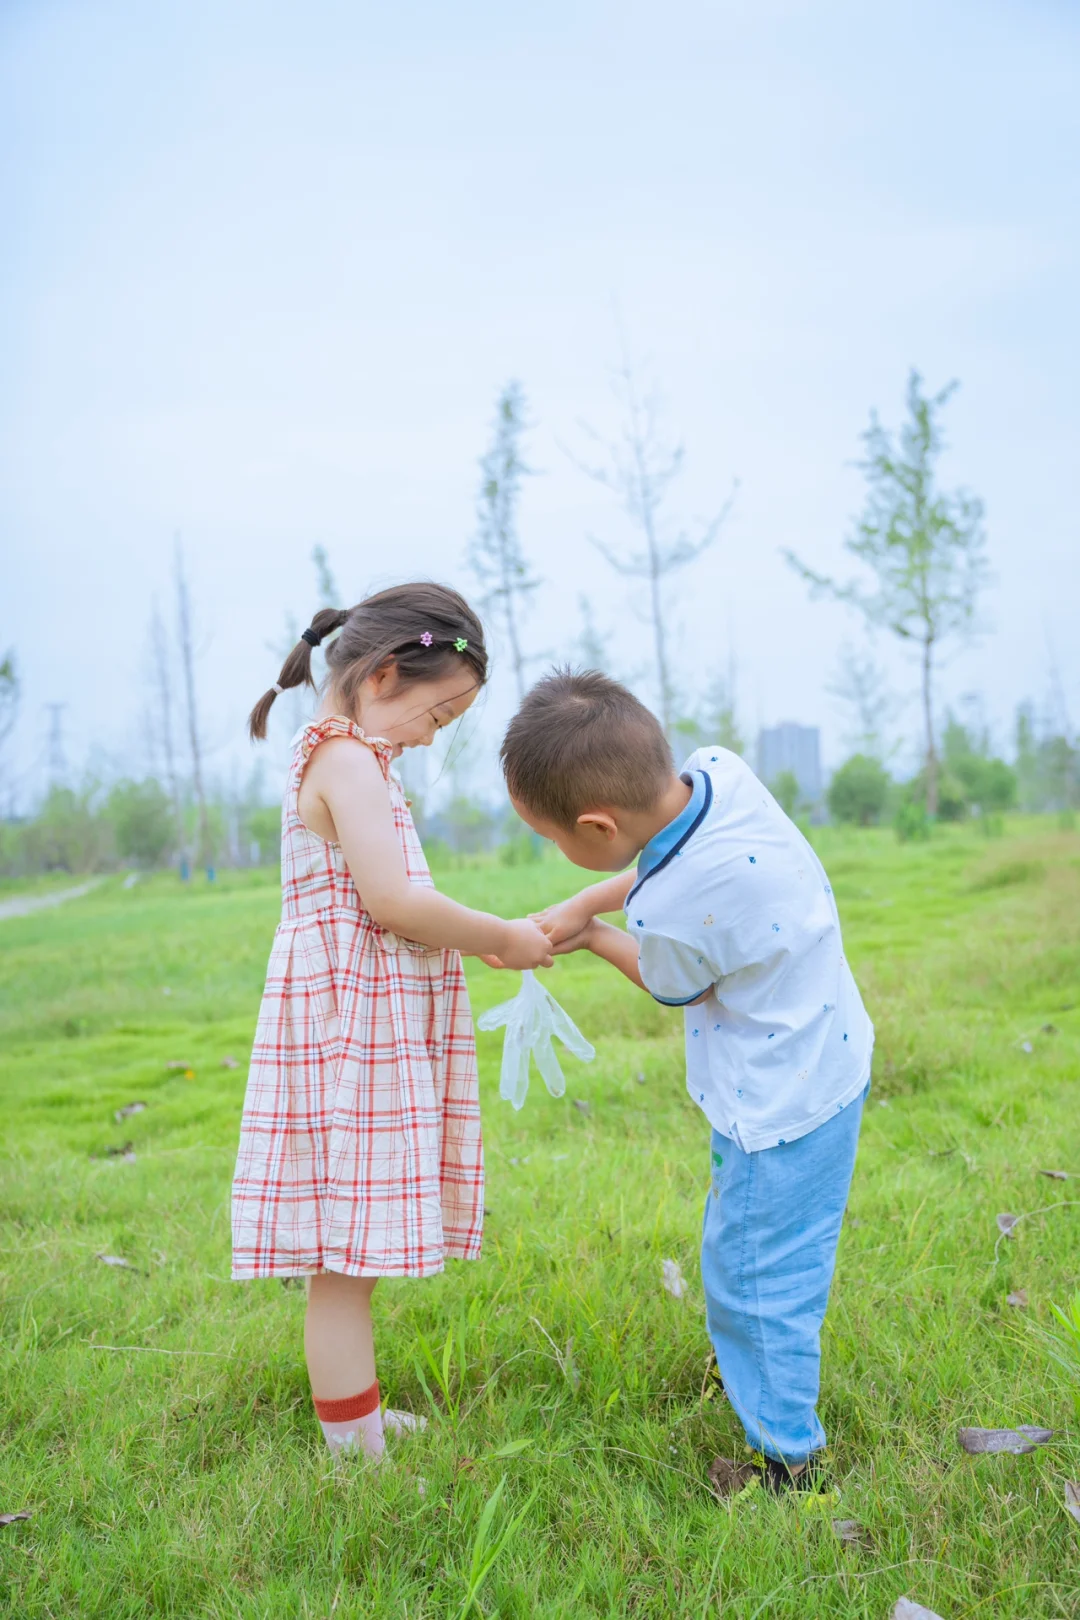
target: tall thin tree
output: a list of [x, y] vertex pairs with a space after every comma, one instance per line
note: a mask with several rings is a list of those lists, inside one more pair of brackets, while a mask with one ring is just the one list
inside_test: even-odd
[[525, 659], [521, 636], [521, 619], [531, 595], [539, 583], [526, 562], [517, 527], [522, 479], [531, 472], [522, 455], [522, 440], [527, 427], [525, 398], [519, 382], [509, 381], [498, 397], [491, 445], [480, 463], [482, 475], [479, 497], [477, 530], [467, 556], [483, 590], [482, 605], [494, 612], [510, 653], [519, 700], [525, 696]]
[[21, 686], [14, 649], [9, 649], [0, 662], [0, 792], [4, 796], [0, 806], [0, 814], [12, 815], [14, 811], [15, 797], [14, 771], [4, 756], [18, 717], [21, 695]]
[[159, 749], [163, 771], [179, 838], [183, 841], [183, 806], [180, 779], [177, 763], [175, 733], [175, 701], [173, 692], [172, 659], [168, 633], [155, 597], [152, 603], [148, 640], [150, 673], [152, 693], [152, 725], [156, 753]]
[[907, 418], [895, 437], [883, 427], [874, 411], [863, 439], [867, 454], [860, 465], [869, 486], [864, 511], [844, 548], [868, 570], [869, 578], [841, 582], [815, 571], [788, 550], [785, 558], [814, 591], [858, 608], [873, 626], [882, 626], [919, 650], [927, 812], [937, 814], [940, 766], [934, 716], [937, 666], [943, 645], [951, 639], [963, 642], [973, 634], [978, 596], [989, 579], [982, 501], [963, 489], [942, 492], [936, 484], [936, 464], [945, 445], [939, 415], [959, 384], [952, 382], [932, 396], [923, 394], [919, 372], [911, 369], [906, 392]]
[[619, 551], [592, 537], [592, 542], [618, 574], [646, 580], [661, 720], [667, 734], [673, 730], [676, 695], [670, 657], [665, 586], [671, 577], [694, 561], [713, 543], [732, 507], [737, 483], [717, 514], [697, 527], [696, 534], [681, 526], [672, 536], [666, 536], [662, 510], [668, 491], [684, 466], [685, 446], [668, 442], [661, 429], [659, 396], [655, 385], [643, 390], [632, 362], [625, 355], [611, 382], [625, 418], [618, 438], [608, 441], [587, 424], [581, 424], [588, 436], [606, 452], [604, 462], [590, 465], [573, 454], [571, 458], [581, 471], [616, 495], [642, 536], [642, 549], [636, 552]]
[[184, 688], [188, 736], [191, 759], [192, 787], [196, 805], [198, 836], [198, 861], [209, 868], [212, 854], [209, 819], [203, 772], [203, 745], [199, 725], [196, 691], [193, 611], [182, 543], [177, 535], [174, 556], [178, 641]]

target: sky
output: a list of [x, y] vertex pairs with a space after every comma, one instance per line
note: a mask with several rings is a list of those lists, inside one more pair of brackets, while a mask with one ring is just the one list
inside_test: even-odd
[[[24, 685], [14, 770], [24, 803], [45, 785], [50, 704], [60, 703], [69, 768], [146, 769], [147, 629], [154, 596], [171, 613], [171, 549], [182, 536], [199, 622], [198, 697], [214, 775], [249, 772], [245, 713], [275, 676], [286, 622], [302, 625], [317, 603], [311, 548], [324, 546], [347, 601], [396, 579], [430, 575], [478, 594], [466, 564], [483, 453], [499, 388], [520, 379], [531, 413], [520, 534], [542, 585], [524, 629], [535, 670], [572, 653], [587, 595], [617, 671], [655, 701], [642, 603], [588, 539], [625, 550], [634, 539], [618, 503], [573, 462], [620, 422], [609, 379], [623, 344], [661, 391], [670, 439], [685, 444], [685, 471], [669, 497], [671, 531], [717, 512], [737, 478], [736, 503], [714, 546], [677, 580], [670, 607], [679, 685], [690, 708], [716, 676], [734, 672], [743, 731], [785, 720], [821, 725], [826, 762], [845, 757], [846, 718], [830, 692], [841, 644], [867, 645], [849, 610], [811, 600], [780, 554], [790, 547], [822, 571], [844, 569], [843, 542], [862, 503], [859, 438], [872, 408], [897, 425], [910, 366], [934, 389], [955, 377], [941, 477], [983, 498], [993, 576], [979, 638], [943, 668], [941, 706], [977, 692], [1000, 747], [1019, 699], [1045, 700], [1056, 661], [1064, 704], [1080, 716], [1080, 568], [1075, 497], [1080, 251], [1080, 9], [1065, 0], [920, 0], [890, 8], [832, 0], [491, 4], [159, 0], [4, 0], [0, 8], [0, 650], [14, 648]], [[477, 788], [491, 791], [493, 748], [514, 701], [504, 649], [495, 640], [496, 672], [481, 715], [468, 717]], [[895, 647], [876, 647], [898, 693], [913, 693], [916, 674]], [[918, 721], [910, 705], [895, 724], [909, 754]]]

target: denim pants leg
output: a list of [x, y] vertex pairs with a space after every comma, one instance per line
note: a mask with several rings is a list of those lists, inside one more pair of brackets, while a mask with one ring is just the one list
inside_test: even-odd
[[820, 1336], [855, 1159], [860, 1122], [869, 1084], [863, 1094], [829, 1121], [792, 1143], [750, 1153], [714, 1131], [712, 1135], [712, 1183], [704, 1217], [702, 1267], [709, 1331], [725, 1390], [752, 1447], [794, 1466], [825, 1445], [826, 1437], [816, 1411], [820, 1366]]

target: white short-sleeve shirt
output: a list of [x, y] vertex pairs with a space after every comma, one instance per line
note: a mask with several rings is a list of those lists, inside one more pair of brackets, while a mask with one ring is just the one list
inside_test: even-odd
[[641, 979], [657, 1001], [685, 1007], [688, 1091], [715, 1129], [749, 1152], [780, 1145], [816, 1128], [859, 1096], [869, 1079], [874, 1033], [843, 951], [838, 913], [824, 869], [810, 845], [741, 757], [716, 745], [695, 751], [682, 772], [693, 792], [685, 810], [649, 842], [639, 858], [637, 878], [626, 899], [627, 931], [638, 940]]

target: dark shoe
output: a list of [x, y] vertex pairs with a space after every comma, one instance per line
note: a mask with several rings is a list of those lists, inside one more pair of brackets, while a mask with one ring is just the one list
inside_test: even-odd
[[823, 1481], [820, 1461], [817, 1456], [812, 1456], [800, 1467], [791, 1468], [777, 1459], [760, 1455], [756, 1460], [756, 1467], [760, 1472], [762, 1484], [766, 1490], [778, 1495], [791, 1491], [822, 1495], [828, 1494], [829, 1488]]

